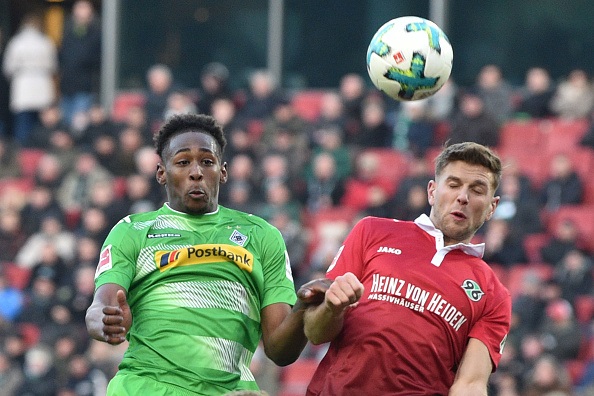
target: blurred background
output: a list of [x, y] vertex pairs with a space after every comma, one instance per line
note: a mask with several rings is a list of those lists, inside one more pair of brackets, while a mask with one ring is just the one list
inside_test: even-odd
[[[490, 396], [594, 395], [594, 296], [592, 279], [594, 254], [594, 101], [591, 21], [594, 5], [590, 0], [500, 0], [485, 2], [463, 0], [301, 0], [176, 0], [0, 0], [0, 300], [0, 395], [103, 395], [126, 346], [115, 347], [89, 340], [83, 319], [92, 298], [94, 272], [103, 239], [123, 215], [158, 209], [166, 199], [154, 176], [157, 159], [152, 144], [152, 136], [171, 115], [187, 112], [211, 113], [226, 131], [229, 142], [225, 155], [231, 179], [221, 189], [220, 204], [261, 216], [279, 228], [287, 246], [297, 286], [324, 273], [353, 223], [366, 214], [411, 220], [428, 211], [425, 189], [433, 171], [433, 160], [445, 142], [475, 141], [492, 147], [506, 164], [494, 218], [483, 226], [473, 242], [486, 242], [485, 260], [495, 271], [513, 297], [513, 324], [501, 363], [491, 379]], [[373, 88], [366, 73], [365, 54], [373, 33], [387, 20], [411, 14], [434, 20], [445, 31], [455, 51], [450, 81], [432, 98], [414, 103], [397, 103]], [[252, 368], [262, 389], [272, 396], [301, 396], [326, 347], [309, 345], [295, 364], [279, 369], [258, 349]]]

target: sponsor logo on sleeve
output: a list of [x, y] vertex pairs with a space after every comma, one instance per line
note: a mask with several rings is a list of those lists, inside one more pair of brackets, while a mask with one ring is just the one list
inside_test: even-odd
[[102, 273], [112, 268], [112, 264], [111, 251], [112, 245], [108, 245], [101, 251], [97, 268], [96, 270], [95, 277], [96, 278]]

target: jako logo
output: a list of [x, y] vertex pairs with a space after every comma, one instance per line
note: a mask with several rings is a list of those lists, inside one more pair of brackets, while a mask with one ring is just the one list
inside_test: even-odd
[[379, 253], [389, 253], [398, 255], [402, 254], [402, 251], [400, 249], [388, 247], [380, 246], [377, 251]]

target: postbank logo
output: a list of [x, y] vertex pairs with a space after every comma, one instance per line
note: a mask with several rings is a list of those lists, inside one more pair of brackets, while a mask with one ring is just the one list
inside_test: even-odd
[[203, 244], [201, 245], [196, 245], [170, 251], [159, 251], [155, 252], [155, 259], [156, 267], [162, 272], [175, 267], [193, 265], [223, 263], [233, 263], [243, 270], [251, 273], [253, 269], [253, 254], [244, 248], [240, 246], [224, 244]]

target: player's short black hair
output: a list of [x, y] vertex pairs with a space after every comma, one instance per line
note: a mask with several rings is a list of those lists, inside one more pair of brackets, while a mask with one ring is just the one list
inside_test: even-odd
[[472, 165], [478, 165], [483, 166], [488, 169], [493, 175], [493, 186], [495, 191], [499, 187], [502, 171], [502, 164], [499, 158], [490, 148], [474, 142], [461, 142], [445, 147], [435, 160], [435, 175], [439, 176], [448, 164], [455, 161], [462, 161]]
[[157, 154], [162, 158], [163, 152], [171, 138], [178, 134], [191, 131], [196, 132], [202, 132], [211, 135], [216, 141], [220, 150], [219, 155], [221, 159], [227, 142], [222, 128], [211, 115], [187, 113], [173, 116], [166, 122], [154, 136], [154, 144]]

